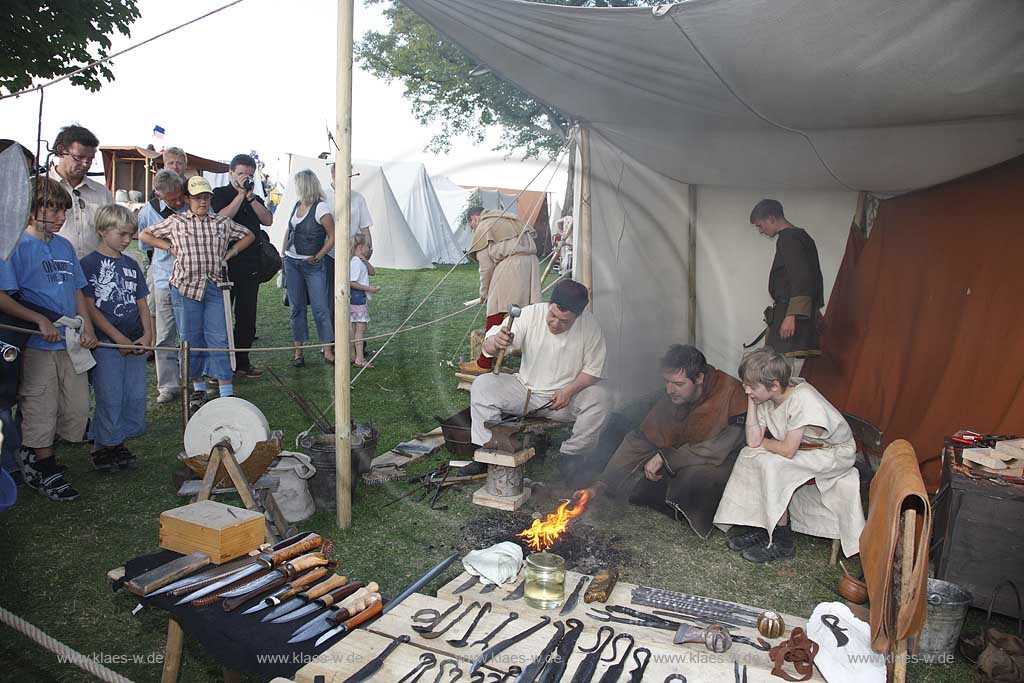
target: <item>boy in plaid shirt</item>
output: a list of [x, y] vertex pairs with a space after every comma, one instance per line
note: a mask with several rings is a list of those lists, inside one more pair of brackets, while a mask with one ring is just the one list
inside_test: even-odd
[[[180, 337], [195, 347], [228, 348], [227, 329], [223, 311], [223, 293], [216, 284], [223, 276], [227, 261], [249, 246], [255, 239], [252, 233], [229, 219], [210, 213], [211, 187], [205, 177], [193, 176], [187, 184], [189, 211], [171, 216], [162, 222], [146, 228], [139, 237], [143, 243], [171, 252], [175, 259], [169, 282], [172, 304]], [[218, 379], [220, 397], [233, 396], [233, 377], [228, 352], [194, 353], [189, 375], [193, 383], [192, 403], [197, 406], [205, 402], [206, 388], [205, 376]], [[229, 249], [230, 242], [236, 243]]]

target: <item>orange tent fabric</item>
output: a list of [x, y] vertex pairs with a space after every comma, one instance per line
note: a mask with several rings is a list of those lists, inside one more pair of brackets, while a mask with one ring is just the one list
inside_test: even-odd
[[944, 437], [963, 427], [994, 434], [1024, 433], [1024, 224], [1021, 200], [1024, 196], [1024, 156], [956, 180], [882, 202], [869, 239], [852, 230], [841, 269], [830, 299], [822, 340], [823, 356], [807, 361], [803, 374], [839, 408], [879, 425], [887, 443], [902, 438], [914, 444], [927, 487], [937, 489]]

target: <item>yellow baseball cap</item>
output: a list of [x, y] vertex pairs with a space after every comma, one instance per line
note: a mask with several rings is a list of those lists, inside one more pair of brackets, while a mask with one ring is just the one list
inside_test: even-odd
[[198, 174], [188, 179], [187, 184], [187, 194], [190, 196], [195, 196], [206, 193], [212, 194], [212, 188], [208, 180]]

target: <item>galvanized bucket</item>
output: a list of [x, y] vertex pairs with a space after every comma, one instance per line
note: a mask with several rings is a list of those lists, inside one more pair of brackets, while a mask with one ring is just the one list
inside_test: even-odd
[[970, 592], [958, 585], [950, 582], [929, 578], [927, 585], [927, 614], [924, 627], [919, 639], [918, 657], [927, 661], [938, 660], [951, 661], [966, 616], [967, 610], [973, 598]]

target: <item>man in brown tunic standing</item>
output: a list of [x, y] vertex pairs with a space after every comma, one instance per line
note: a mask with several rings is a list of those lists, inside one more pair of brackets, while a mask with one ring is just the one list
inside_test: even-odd
[[767, 336], [765, 344], [792, 360], [821, 355], [818, 331], [820, 310], [824, 305], [822, 276], [815, 242], [806, 231], [793, 225], [785, 218], [781, 203], [773, 199], [763, 199], [754, 206], [749, 219], [762, 235], [776, 239], [776, 252], [769, 276], [768, 288], [774, 304], [766, 310]]
[[638, 429], [627, 435], [590, 491], [591, 495], [611, 494], [614, 498], [628, 495], [640, 486], [639, 499], [663, 501], [684, 516], [695, 532], [704, 539], [711, 533], [714, 515], [738, 453], [744, 445], [744, 431], [740, 418], [746, 413], [747, 399], [742, 386], [738, 380], [708, 364], [704, 355], [695, 346], [671, 345], [661, 362], [666, 394], [652, 408]]

